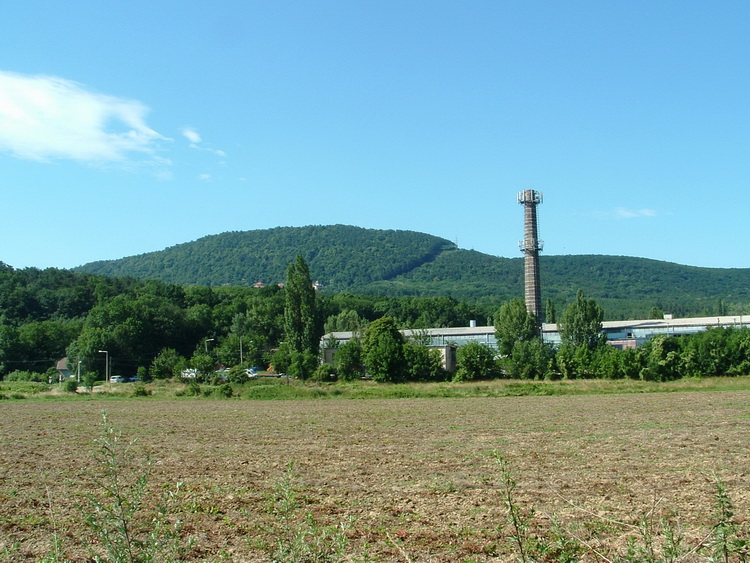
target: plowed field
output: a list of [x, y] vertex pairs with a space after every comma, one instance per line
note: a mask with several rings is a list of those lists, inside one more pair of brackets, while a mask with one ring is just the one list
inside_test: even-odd
[[750, 508], [750, 393], [736, 391], [478, 399], [331, 400], [311, 401], [163, 400], [20, 401], [0, 403], [0, 559], [37, 560], [57, 550], [68, 559], [83, 560], [97, 547], [83, 523], [82, 504], [96, 469], [92, 455], [104, 409], [124, 438], [137, 438], [136, 451], [149, 453], [154, 463], [150, 486], [153, 490], [181, 486], [173, 516], [181, 518], [185, 560], [269, 561], [273, 543], [279, 539], [279, 517], [272, 509], [273, 492], [292, 462], [298, 490], [297, 508], [321, 529], [346, 523], [346, 551], [350, 560], [391, 561], [507, 561], [514, 557], [503, 496], [505, 489], [494, 452], [503, 454], [517, 483], [515, 495], [519, 508], [536, 511], [529, 519], [534, 529], [549, 530], [552, 519], [585, 547], [585, 560], [596, 560], [595, 552], [613, 557], [624, 552], [628, 537], [642, 535], [641, 519], [654, 522], [669, 516], [687, 545], [698, 545], [713, 521], [715, 477], [722, 479], [734, 503], [737, 524], [745, 527]]

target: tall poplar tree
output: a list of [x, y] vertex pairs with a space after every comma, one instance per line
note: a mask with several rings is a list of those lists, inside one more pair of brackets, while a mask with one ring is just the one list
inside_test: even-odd
[[503, 304], [496, 316], [495, 333], [498, 343], [498, 348], [501, 355], [510, 355], [516, 343], [525, 341], [527, 342], [538, 338], [536, 320], [534, 316], [528, 312], [524, 301], [518, 297]]
[[606, 343], [606, 335], [602, 333], [602, 326], [604, 314], [602, 309], [595, 300], [585, 298], [583, 291], [579, 288], [575, 301], [566, 308], [558, 324], [563, 346], [583, 347], [591, 350]]
[[316, 293], [311, 280], [308, 266], [300, 254], [288, 267], [287, 272], [287, 281], [285, 287], [285, 307], [284, 311], [285, 327], [285, 341], [291, 356], [291, 364], [290, 371], [298, 377], [305, 378], [311, 374], [316, 365], [321, 334], [318, 328], [316, 305]]

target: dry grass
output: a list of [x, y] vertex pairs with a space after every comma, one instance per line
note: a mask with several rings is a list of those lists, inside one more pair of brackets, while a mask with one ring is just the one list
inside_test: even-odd
[[501, 480], [493, 453], [497, 449], [508, 462], [517, 482], [515, 497], [521, 508], [535, 507], [534, 524], [547, 526], [550, 516], [592, 548], [611, 556], [623, 549], [644, 514], [673, 515], [688, 544], [706, 535], [714, 499], [714, 474], [726, 484], [742, 526], [750, 508], [748, 492], [750, 394], [744, 391], [721, 391], [502, 398], [303, 401], [161, 400], [20, 401], [0, 403], [0, 559], [35, 560], [54, 553], [55, 531], [63, 554], [78, 560], [88, 555], [79, 504], [90, 489], [93, 445], [104, 408], [115, 427], [137, 442], [155, 463], [151, 483], [156, 489], [184, 483], [177, 515], [183, 520], [182, 536], [191, 540], [185, 560], [266, 561], [279, 527], [270, 500], [289, 463], [294, 462], [300, 511], [309, 512], [321, 527], [349, 521], [347, 550], [352, 560], [401, 561], [504, 561], [512, 559]]

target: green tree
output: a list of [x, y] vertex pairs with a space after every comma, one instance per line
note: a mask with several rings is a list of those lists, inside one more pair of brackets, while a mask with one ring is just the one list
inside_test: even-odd
[[549, 378], [552, 373], [551, 365], [554, 355], [550, 346], [543, 343], [539, 337], [531, 340], [522, 340], [516, 341], [510, 355], [502, 360], [502, 364], [510, 377], [524, 379], [542, 379]]
[[496, 369], [495, 352], [492, 348], [479, 342], [471, 341], [464, 345], [458, 347], [456, 351], [456, 360], [457, 368], [452, 381], [462, 381], [475, 379], [485, 377]]
[[334, 357], [334, 366], [336, 370], [338, 378], [342, 380], [354, 380], [362, 375], [362, 344], [359, 338], [354, 338], [349, 341], [339, 346]]
[[201, 351], [196, 353], [190, 360], [190, 366], [198, 370], [198, 378], [202, 381], [209, 381], [213, 375], [215, 370], [215, 361], [213, 357], [205, 354]]
[[389, 317], [383, 317], [371, 323], [365, 331], [363, 342], [363, 359], [369, 373], [374, 380], [382, 382], [394, 382], [403, 379], [406, 370], [404, 350], [404, 340], [393, 319]]
[[176, 350], [172, 348], [163, 348], [154, 359], [150, 367], [150, 374], [153, 379], [169, 379], [177, 375], [179, 366], [185, 362], [184, 358], [178, 354]]
[[547, 323], [556, 324], [557, 320], [556, 308], [554, 303], [551, 298], [547, 297], [545, 304], [545, 318]]
[[418, 338], [407, 340], [404, 344], [404, 353], [406, 364], [407, 375], [410, 380], [423, 380], [425, 381], [441, 379], [443, 374], [442, 361], [442, 357], [439, 351], [432, 349], [422, 340]]
[[307, 378], [315, 369], [320, 339], [322, 335], [318, 327], [316, 308], [316, 294], [310, 276], [309, 269], [302, 256], [298, 255], [296, 261], [290, 264], [287, 270], [287, 280], [285, 288], [285, 341], [290, 350], [291, 356], [290, 372], [303, 379]]
[[595, 300], [585, 298], [583, 291], [579, 289], [577, 293], [576, 301], [566, 308], [558, 325], [563, 346], [584, 347], [591, 350], [596, 348], [606, 342], [606, 335], [602, 333], [603, 311]]
[[517, 298], [504, 303], [501, 307], [496, 317], [495, 328], [495, 335], [498, 342], [498, 349], [500, 354], [504, 356], [510, 355], [517, 341], [530, 341], [538, 337], [535, 317], [527, 311], [526, 305], [522, 299]]

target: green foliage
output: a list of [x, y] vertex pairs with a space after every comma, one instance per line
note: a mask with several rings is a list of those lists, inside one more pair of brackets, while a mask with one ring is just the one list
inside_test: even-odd
[[136, 371], [136, 375], [139, 381], [146, 383], [151, 382], [152, 378], [148, 370], [143, 366], [139, 366]]
[[147, 397], [152, 395], [152, 390], [147, 388], [144, 384], [139, 384], [134, 386], [132, 393], [132, 397]]
[[77, 392], [78, 384], [76, 380], [74, 379], [67, 379], [64, 383], [63, 388], [65, 392], [71, 393], [75, 393]]
[[514, 345], [509, 355], [501, 361], [501, 362], [509, 377], [521, 379], [545, 379], [552, 376], [552, 368], [554, 352], [550, 346], [545, 344], [538, 337], [530, 340], [517, 340]]
[[[88, 264], [77, 270], [104, 275], [162, 279], [170, 283], [189, 285], [195, 284], [215, 286], [230, 285], [251, 285], [256, 282], [275, 283], [282, 282], [288, 265], [300, 255], [313, 266], [317, 277], [329, 288], [340, 291], [381, 279], [391, 279], [400, 274], [410, 271], [447, 248], [454, 248], [453, 244], [443, 238], [407, 231], [365, 229], [335, 224], [335, 226], [312, 226], [297, 228], [282, 227], [273, 229], [226, 233], [204, 237], [192, 242], [171, 247], [165, 250], [122, 259]], [[248, 272], [253, 272], [253, 278], [248, 279]]]
[[363, 330], [367, 324], [367, 320], [361, 317], [357, 311], [352, 309], [345, 309], [336, 315], [332, 315], [325, 321], [324, 330], [326, 334], [334, 332], [357, 332]]
[[363, 360], [368, 372], [376, 382], [394, 382], [402, 380], [405, 374], [404, 340], [393, 319], [388, 317], [383, 317], [368, 325], [362, 342]]
[[518, 298], [505, 302], [501, 307], [496, 317], [495, 324], [496, 329], [495, 333], [498, 343], [499, 353], [504, 356], [511, 354], [514, 347], [517, 342], [526, 342], [539, 338], [537, 329], [536, 320], [533, 315], [529, 313], [523, 300]]
[[97, 373], [92, 371], [84, 372], [83, 378], [83, 382], [86, 389], [92, 393], [94, 385], [97, 380]]
[[150, 374], [153, 379], [168, 379], [178, 375], [182, 366], [185, 362], [184, 358], [179, 355], [175, 349], [171, 348], [163, 348], [154, 358], [150, 367]]
[[[283, 281], [287, 266], [298, 254], [302, 255], [328, 292], [347, 291], [380, 296], [445, 296], [474, 302], [489, 301], [496, 310], [498, 303], [523, 293], [523, 259], [496, 257], [470, 250], [459, 250], [449, 241], [421, 233], [405, 231], [383, 231], [336, 225], [237, 232], [211, 236], [156, 252], [110, 261], [87, 264], [77, 270], [91, 273], [139, 278], [159, 278], [169, 283], [188, 284], [249, 286], [258, 281], [273, 284]], [[722, 311], [739, 312], [750, 303], [747, 269], [722, 269], [700, 268], [634, 257], [581, 255], [577, 256], [542, 256], [539, 261], [544, 280], [544, 293], [554, 304], [575, 300], [575, 288], [582, 288], [602, 305], [610, 319], [645, 318], [656, 307], [679, 316], [714, 315]], [[21, 316], [36, 305], [23, 286], [12, 284], [8, 299]], [[80, 303], [94, 299], [90, 288], [82, 292]], [[390, 311], [383, 311], [378, 315], [366, 317], [371, 320], [383, 316], [399, 317]], [[67, 284], [56, 272], [48, 278]], [[446, 326], [430, 320], [428, 326]], [[554, 322], [547, 307], [547, 322]], [[113, 294], [106, 286], [101, 294]]]
[[42, 383], [48, 383], [48, 377], [46, 374], [34, 372], [16, 370], [6, 375], [3, 379], [5, 381], [30, 381]]
[[424, 343], [417, 340], [411, 339], [404, 342], [404, 357], [406, 364], [406, 370], [407, 378], [412, 381], [432, 381], [444, 379], [444, 371], [442, 367], [442, 357], [439, 351], [431, 349]]
[[179, 396], [201, 396], [203, 393], [200, 385], [194, 380], [190, 380], [186, 388], [180, 392], [176, 393]]
[[362, 342], [358, 337], [353, 339], [339, 346], [336, 350], [334, 358], [334, 365], [338, 378], [343, 381], [348, 381], [356, 379], [362, 376], [363, 372], [362, 347]]
[[196, 354], [190, 359], [190, 366], [198, 371], [198, 373], [196, 377], [203, 382], [209, 381], [213, 375], [215, 370], [215, 361], [213, 357], [202, 352], [196, 352]]
[[97, 492], [87, 495], [88, 505], [84, 521], [89, 530], [94, 534], [103, 553], [92, 550], [94, 561], [102, 560], [131, 563], [140, 562], [176, 560], [180, 541], [178, 533], [179, 525], [171, 523], [169, 519], [175, 492], [170, 491], [154, 505], [149, 488], [151, 461], [147, 456], [140, 456], [135, 450], [135, 441], [124, 442], [121, 433], [116, 431], [104, 411], [100, 435], [96, 440], [97, 450], [95, 454], [96, 473], [91, 477]]
[[217, 395], [222, 398], [230, 398], [234, 396], [234, 390], [231, 384], [225, 383], [218, 387], [217, 391]]
[[456, 371], [452, 381], [466, 381], [486, 377], [496, 371], [495, 351], [487, 345], [476, 342], [470, 342], [457, 348], [456, 353]]
[[575, 301], [566, 308], [558, 325], [563, 346], [584, 347], [590, 350], [603, 345], [606, 341], [606, 337], [602, 332], [603, 310], [594, 299], [587, 299], [584, 295], [583, 291], [579, 289]]
[[303, 379], [308, 378], [315, 366], [308, 360], [310, 356], [316, 357], [320, 339], [322, 334], [318, 327], [316, 305], [316, 295], [310, 276], [309, 269], [302, 256], [298, 255], [296, 261], [290, 264], [287, 270], [287, 279], [285, 287], [284, 329], [285, 341], [292, 355], [289, 370], [292, 374]]

